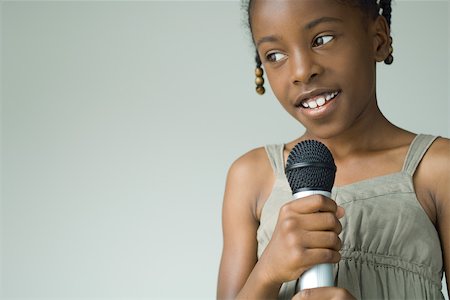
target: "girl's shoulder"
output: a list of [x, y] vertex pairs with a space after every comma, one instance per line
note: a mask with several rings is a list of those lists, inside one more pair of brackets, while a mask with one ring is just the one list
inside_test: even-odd
[[233, 162], [230, 168], [229, 173], [231, 173], [235, 176], [237, 176], [241, 179], [250, 180], [257, 179], [261, 176], [254, 176], [257, 175], [269, 167], [270, 169], [270, 163], [266, 151], [264, 147], [259, 147], [249, 151], [242, 155]]
[[428, 168], [430, 172], [436, 173], [440, 174], [440, 176], [444, 175], [448, 178], [450, 174], [450, 139], [441, 137], [438, 137], [428, 150], [428, 154], [426, 156]]
[[435, 177], [435, 178], [447, 175], [447, 178], [450, 173], [450, 139], [441, 137], [438, 137], [429, 148], [421, 163], [422, 171], [426, 173], [427, 177]]
[[450, 157], [450, 139], [443, 137], [438, 137], [430, 148], [429, 150], [432, 155], [433, 155], [435, 159], [449, 159]]
[[423, 158], [415, 174], [416, 180], [421, 182], [426, 189], [433, 200], [435, 207], [437, 208], [445, 204], [449, 205], [450, 199], [449, 195], [450, 191], [450, 139], [438, 137], [429, 148]]
[[[422, 161], [416, 174], [426, 185], [436, 213], [435, 224], [441, 240], [441, 245], [443, 252], [445, 273], [450, 274], [450, 231], [448, 230], [450, 227], [450, 140], [446, 138], [437, 138], [428, 150]], [[449, 280], [447, 278], [447, 284], [449, 284]]]
[[255, 220], [259, 220], [260, 205], [270, 194], [273, 184], [275, 180], [275, 176], [265, 147], [258, 147], [247, 152], [235, 160], [230, 167], [228, 172], [226, 190], [226, 198], [233, 198], [228, 200], [239, 203], [239, 205], [243, 205], [252, 211]]

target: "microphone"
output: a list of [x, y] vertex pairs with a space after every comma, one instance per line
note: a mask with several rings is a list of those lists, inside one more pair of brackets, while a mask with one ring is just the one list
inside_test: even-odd
[[[292, 190], [293, 198], [298, 199], [311, 195], [318, 194], [331, 198], [331, 191], [334, 183], [336, 168], [332, 154], [326, 146], [320, 142], [315, 140], [306, 140], [297, 144], [289, 154], [285, 171], [287, 179]], [[303, 273], [297, 282], [296, 287], [296, 292], [300, 290], [319, 287], [334, 286], [333, 269], [333, 264], [320, 264], [314, 266]]]

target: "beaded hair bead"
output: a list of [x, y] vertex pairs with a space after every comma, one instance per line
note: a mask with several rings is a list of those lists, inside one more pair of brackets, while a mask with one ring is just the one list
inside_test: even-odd
[[263, 95], [265, 93], [265, 89], [263, 85], [264, 84], [264, 80], [263, 76], [264, 72], [262, 68], [259, 66], [257, 66], [255, 70], [256, 79], [255, 80], [256, 87], [256, 91], [259, 95]]
[[[393, 53], [393, 49], [392, 45], [390, 45], [389, 50], [389, 54], [388, 56], [384, 61], [385, 64], [390, 65], [392, 64], [394, 59], [392, 53]], [[392, 39], [391, 40], [392, 42]]]

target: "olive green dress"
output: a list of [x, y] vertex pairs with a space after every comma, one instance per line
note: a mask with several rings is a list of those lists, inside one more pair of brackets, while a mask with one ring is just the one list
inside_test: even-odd
[[[434, 226], [416, 198], [412, 177], [420, 161], [436, 137], [427, 135], [417, 135], [411, 144], [401, 171], [394, 173], [357, 182], [347, 185], [333, 188], [332, 197], [339, 205], [345, 208], [346, 214], [341, 221], [343, 228], [340, 237], [343, 243], [341, 252], [342, 258], [335, 268], [335, 280], [337, 286], [345, 288], [358, 299], [444, 299], [441, 290], [443, 270], [443, 260], [439, 236]], [[266, 151], [277, 177], [271, 194], [263, 207], [260, 223], [257, 233], [258, 249], [258, 257], [260, 257], [271, 238], [281, 206], [292, 199], [292, 194], [284, 173], [283, 145], [266, 145]], [[282, 285], [278, 299], [290, 299], [294, 295], [296, 280]]]

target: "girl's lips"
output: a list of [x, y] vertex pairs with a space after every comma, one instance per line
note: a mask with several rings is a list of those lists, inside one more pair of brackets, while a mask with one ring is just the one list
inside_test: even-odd
[[[339, 100], [342, 91], [338, 91], [335, 95], [327, 100], [323, 101], [320, 97], [315, 97], [314, 99], [310, 99], [303, 101], [301, 106], [298, 107], [302, 114], [314, 119], [319, 119], [324, 117], [328, 115], [336, 109], [337, 104], [337, 100]], [[307, 107], [303, 104], [307, 104]]]
[[[309, 103], [316, 102], [316, 100], [321, 99], [326, 101], [334, 97], [339, 93], [342, 91], [338, 89], [322, 88], [316, 88], [308, 91], [306, 91], [300, 94], [295, 101], [294, 104], [297, 107], [303, 106], [308, 107], [304, 105]], [[324, 103], [319, 103], [318, 106], [320, 106]]]
[[327, 92], [305, 99], [299, 103], [299, 104], [305, 108], [316, 109], [314, 108], [320, 107], [324, 105], [329, 101], [336, 97], [339, 93], [339, 91], [329, 91], [331, 92]]

